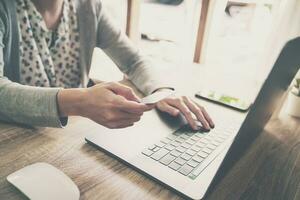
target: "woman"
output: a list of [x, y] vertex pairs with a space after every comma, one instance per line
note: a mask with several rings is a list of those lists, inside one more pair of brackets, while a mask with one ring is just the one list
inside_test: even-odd
[[[104, 83], [95, 85], [89, 88], [84, 88], [87, 84], [92, 54], [94, 47], [100, 47], [119, 67], [142, 92], [149, 94], [162, 89], [170, 89], [155, 80], [153, 69], [132, 45], [126, 36], [122, 34], [120, 30], [113, 25], [103, 10], [100, 0], [1, 0], [0, 5], [0, 120], [39, 126], [61, 127], [66, 125], [68, 116], [75, 115], [86, 117], [100, 124], [110, 128], [122, 128], [132, 125], [139, 120], [142, 114], [154, 107], [142, 104], [130, 88], [118, 83]], [[178, 97], [174, 96], [158, 103], [155, 107], [174, 116], [182, 113], [193, 129], [198, 129], [197, 124], [193, 117], [193, 113], [206, 129], [210, 129], [214, 124], [205, 110], [187, 97]]]

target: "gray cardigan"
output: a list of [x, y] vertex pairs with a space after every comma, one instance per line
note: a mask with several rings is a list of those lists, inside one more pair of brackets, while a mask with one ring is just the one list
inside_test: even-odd
[[[56, 97], [58, 92], [61, 88], [41, 88], [23, 85], [19, 84], [20, 74], [19, 39], [19, 29], [17, 24], [15, 0], [0, 0], [0, 120], [9, 122], [13, 122], [37, 126], [61, 127], [66, 124], [66, 119], [61, 120], [58, 114]], [[77, 17], [79, 26], [80, 36], [80, 63], [83, 76], [81, 81], [83, 86], [87, 85], [92, 55], [94, 47], [100, 47], [118, 66], [140, 90], [146, 94], [150, 93], [155, 89], [163, 85], [154, 79], [156, 73], [153, 68], [140, 54], [138, 50], [133, 46], [125, 35], [117, 28], [113, 24], [102, 9], [102, 5], [100, 0], [75, 0]]]

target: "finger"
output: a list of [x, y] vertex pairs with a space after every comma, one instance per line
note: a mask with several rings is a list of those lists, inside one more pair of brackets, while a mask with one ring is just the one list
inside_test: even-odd
[[134, 123], [131, 124], [121, 125], [118, 127], [118, 129], [123, 128], [125, 128], [130, 127], [134, 125]]
[[195, 102], [197, 106], [201, 109], [204, 116], [209, 123], [210, 127], [213, 128], [215, 127], [215, 125], [212, 119], [204, 107], [200, 106], [199, 104]]
[[179, 110], [174, 107], [163, 101], [161, 102], [160, 102], [157, 104], [157, 108], [162, 111], [167, 113], [175, 117], [176, 115], [177, 117], [180, 112]]
[[203, 116], [202, 111], [200, 108], [189, 99], [187, 97], [183, 97], [183, 99], [185, 103], [191, 111], [195, 114], [197, 118], [205, 129], [209, 130], [210, 128], [209, 124], [205, 117]]
[[153, 109], [153, 106], [149, 106], [144, 104], [135, 102], [133, 101], [129, 101], [125, 99], [120, 99], [122, 98], [118, 99], [116, 103], [116, 107], [123, 111], [131, 113], [142, 113]]
[[115, 94], [120, 95], [124, 97], [128, 100], [133, 101], [140, 102], [140, 99], [134, 92], [130, 87], [123, 85], [122, 84], [113, 82], [114, 83], [109, 83], [109, 84], [108, 88], [112, 90]]
[[198, 127], [195, 120], [193, 119], [193, 115], [191, 111], [189, 109], [185, 104], [183, 101], [176, 99], [172, 100], [170, 100], [168, 101], [170, 105], [174, 106], [178, 109], [179, 109], [186, 119], [189, 124], [194, 130], [198, 130]]
[[134, 118], [130, 118], [116, 121], [117, 124], [130, 124], [140, 121], [141, 118], [140, 117], [136, 117]]
[[118, 110], [116, 111], [115, 112], [115, 116], [118, 116], [114, 119], [117, 120], [123, 120], [130, 119], [128, 120], [133, 119], [140, 119], [142, 117], [143, 113], [131, 113], [119, 110]]

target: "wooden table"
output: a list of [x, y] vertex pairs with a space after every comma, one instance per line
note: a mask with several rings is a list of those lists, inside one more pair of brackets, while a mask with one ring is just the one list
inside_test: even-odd
[[[81, 194], [81, 199], [182, 199], [176, 194], [153, 181], [138, 173], [112, 158], [97, 150], [84, 142], [84, 137], [87, 133], [96, 132], [98, 125], [80, 117], [72, 117], [67, 129], [36, 128], [32, 129], [6, 124], [0, 124], [0, 199], [25, 199], [23, 195], [6, 181], [6, 176], [16, 170], [29, 164], [37, 162], [47, 162], [59, 168], [72, 178], [79, 187]], [[299, 199], [300, 161], [300, 130], [299, 121], [286, 116], [280, 119], [276, 118], [271, 121], [262, 134], [247, 152], [246, 156], [241, 159], [207, 198], [210, 199]]]
[[[89, 120], [79, 117], [71, 117], [68, 125], [65, 129], [43, 128], [34, 128], [24, 127], [13, 124], [0, 123], [0, 199], [26, 199], [21, 193], [6, 181], [7, 175], [27, 165], [37, 162], [48, 162], [67, 174], [79, 187], [81, 194], [81, 199], [172, 199], [181, 199], [181, 197], [152, 180], [142, 175], [84, 142], [84, 138], [87, 134], [96, 133], [100, 127]], [[211, 200], [230, 199], [300, 199], [300, 120], [289, 116], [283, 112], [279, 112], [280, 105], [277, 111], [265, 129], [249, 148], [246, 153], [217, 185], [206, 198]]]

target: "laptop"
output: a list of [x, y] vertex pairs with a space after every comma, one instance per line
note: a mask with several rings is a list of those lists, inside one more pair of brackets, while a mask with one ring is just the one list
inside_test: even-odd
[[139, 172], [153, 179], [176, 192], [186, 198], [195, 199], [202, 199], [216, 181], [220, 180], [245, 151], [247, 147], [257, 136], [261, 132], [271, 116], [275, 108], [279, 105], [283, 95], [286, 91], [299, 68], [300, 62], [300, 37], [288, 42], [282, 50], [273, 67], [261, 88], [253, 104], [248, 113], [242, 113], [207, 102], [201, 102], [206, 106], [215, 122], [216, 127], [209, 132], [199, 131], [193, 131], [186, 125], [184, 120], [180, 118], [173, 118], [165, 114], [156, 111], [152, 111], [145, 113], [141, 121], [132, 127], [121, 129], [108, 129], [104, 127], [100, 127], [98, 133], [89, 135], [85, 138], [88, 143], [116, 158], [125, 163]]

